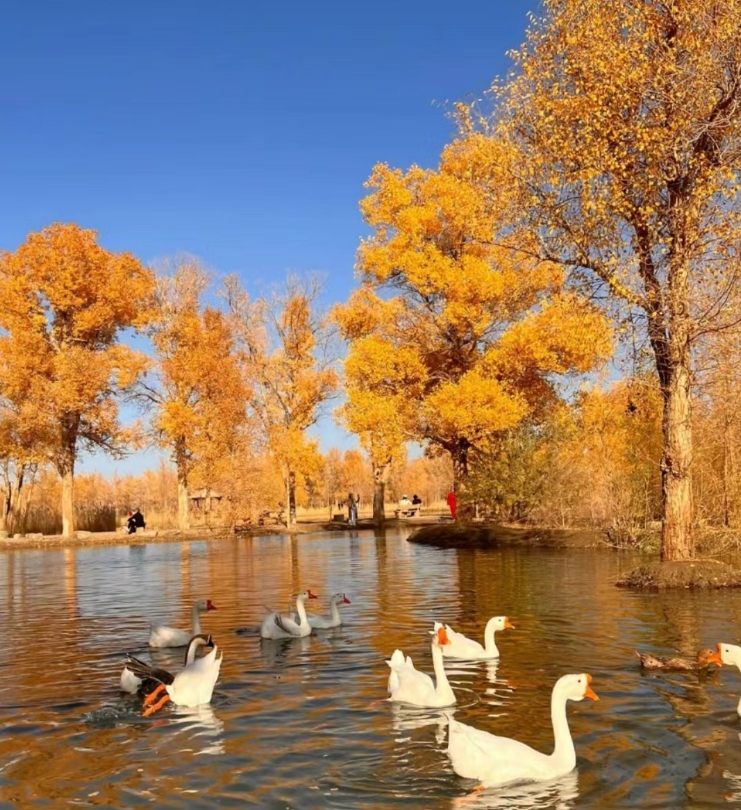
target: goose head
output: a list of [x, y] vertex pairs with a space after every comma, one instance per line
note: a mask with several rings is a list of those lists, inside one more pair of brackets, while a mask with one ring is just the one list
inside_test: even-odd
[[218, 609], [216, 607], [210, 599], [203, 599], [196, 602], [196, 607], [199, 612], [206, 612]]
[[332, 597], [331, 602], [337, 604], [351, 604], [350, 600], [348, 599], [344, 593], [337, 593]]
[[515, 627], [507, 616], [497, 616], [489, 620], [488, 625], [496, 632], [502, 631], [506, 629], [515, 629]]
[[432, 642], [434, 646], [441, 647], [451, 643], [447, 635], [445, 627], [436, 623], [435, 628], [432, 632]]
[[720, 666], [724, 664], [729, 665], [733, 665], [741, 667], [741, 647], [732, 644], [718, 643], [716, 649], [708, 659], [708, 663], [715, 663]]
[[566, 699], [570, 700], [579, 701], [588, 698], [595, 701], [600, 699], [591, 688], [592, 676], [583, 672], [582, 674], [570, 674], [562, 676], [557, 682], [553, 692], [557, 692]]

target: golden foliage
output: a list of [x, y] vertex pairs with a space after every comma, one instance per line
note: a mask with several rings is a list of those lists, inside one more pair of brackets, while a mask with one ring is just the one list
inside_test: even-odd
[[451, 452], [464, 475], [466, 448], [481, 444], [515, 424], [554, 395], [554, 379], [561, 374], [587, 370], [610, 354], [611, 342], [606, 320], [593, 306], [564, 290], [565, 274], [559, 263], [539, 260], [533, 233], [507, 224], [507, 237], [518, 239], [518, 252], [498, 242], [507, 195], [491, 184], [491, 173], [498, 160], [500, 144], [478, 133], [456, 141], [445, 149], [437, 171], [412, 167], [407, 173], [378, 164], [367, 184], [373, 191], [361, 204], [362, 213], [374, 232], [359, 248], [357, 268], [363, 284], [334, 314], [343, 335], [351, 343], [346, 363], [347, 401], [340, 414], [349, 428], [357, 432], [371, 456], [385, 457], [406, 438], [440, 446]]
[[129, 253], [114, 254], [97, 245], [95, 232], [73, 225], [54, 224], [37, 233], [31, 233], [15, 253], [3, 252], [0, 256], [0, 296], [5, 304], [0, 311], [0, 389], [4, 398], [13, 404], [20, 430], [29, 442], [53, 461], [60, 475], [68, 477], [69, 485], [65, 514], [65, 532], [72, 531], [71, 478], [79, 449], [101, 448], [114, 454], [124, 448], [114, 393], [131, 384], [144, 365], [140, 354], [118, 342], [120, 331], [145, 325], [153, 289], [153, 275]]

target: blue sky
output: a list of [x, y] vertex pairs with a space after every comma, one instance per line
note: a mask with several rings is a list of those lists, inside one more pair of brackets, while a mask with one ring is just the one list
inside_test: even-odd
[[[98, 230], [101, 243], [112, 250], [129, 250], [145, 261], [183, 251], [198, 255], [219, 274], [238, 273], [249, 290], [256, 293], [294, 273], [320, 272], [327, 277], [326, 304], [345, 299], [354, 285], [354, 254], [364, 227], [357, 208], [373, 163], [432, 166], [454, 130], [446, 112], [453, 101], [481, 96], [493, 78], [510, 68], [505, 52], [523, 42], [527, 11], [538, 11], [538, 0], [461, 0], [457, 2], [302, 2], [264, 3], [257, 0], [195, 0], [103, 2], [99, 0], [8, 0], [0, 5], [3, 122], [0, 128], [0, 248], [14, 250], [29, 232], [59, 220]], [[116, 464], [97, 457], [82, 460], [81, 470], [136, 472], [151, 464], [155, 456], [138, 454]], [[322, 446], [354, 446], [354, 442], [326, 420], [321, 425]]]

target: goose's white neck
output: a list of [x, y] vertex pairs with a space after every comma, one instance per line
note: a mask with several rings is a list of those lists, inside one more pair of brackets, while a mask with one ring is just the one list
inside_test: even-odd
[[496, 617], [488, 620], [484, 633], [484, 647], [487, 654], [492, 657], [499, 657], [499, 652], [495, 642], [495, 633]]
[[296, 602], [297, 611], [299, 618], [299, 626], [304, 626], [308, 624], [308, 620], [306, 611], [305, 606], [305, 597], [299, 596]]
[[436, 678], [436, 685], [435, 690], [436, 696], [441, 705], [445, 705], [454, 703], [455, 699], [453, 691], [450, 686], [444, 666], [443, 655], [442, 649], [438, 643], [432, 643], [432, 652], [433, 666]]
[[333, 621], [339, 623], [341, 618], [339, 611], [338, 601], [332, 600], [330, 605], [331, 609], [331, 617]]
[[566, 707], [567, 698], [554, 689], [551, 702], [551, 714], [555, 743], [551, 758], [559, 772], [569, 773], [576, 766], [576, 757], [574, 745], [567, 720]]
[[192, 635], [198, 635], [202, 633], [200, 622], [200, 613], [197, 604], [194, 604], [192, 610], [192, 622], [191, 620]]

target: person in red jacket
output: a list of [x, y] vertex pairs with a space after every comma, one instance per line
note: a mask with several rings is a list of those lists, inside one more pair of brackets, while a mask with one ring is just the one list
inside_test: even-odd
[[455, 492], [451, 489], [447, 496], [447, 504], [450, 510], [453, 520], [457, 520], [457, 504]]

